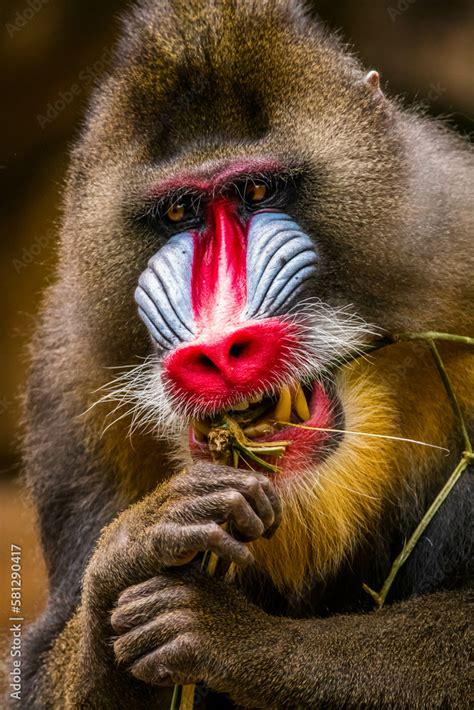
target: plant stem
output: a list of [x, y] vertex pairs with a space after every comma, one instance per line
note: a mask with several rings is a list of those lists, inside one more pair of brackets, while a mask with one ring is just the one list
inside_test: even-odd
[[434, 340], [440, 340], [472, 346], [474, 345], [474, 338], [466, 336], [434, 331], [428, 331], [420, 333], [399, 333], [382, 337], [357, 350], [352, 351], [345, 356], [335, 360], [328, 366], [328, 370], [332, 371], [349, 364], [358, 359], [390, 345], [406, 341], [423, 341], [428, 342]]
[[[170, 710], [193, 710], [194, 704], [195, 684], [190, 684], [186, 685], [175, 685]], [[214, 552], [207, 550], [203, 556], [201, 564], [201, 571], [206, 573], [212, 578], [215, 574], [219, 558]]]
[[380, 609], [384, 604], [388, 593], [400, 569], [409, 557], [418, 541], [464, 471], [471, 462], [474, 461], [474, 454], [469, 451], [465, 451], [462, 458], [449, 478], [433, 502], [404, 547], [393, 563], [389, 574], [384, 583], [380, 592], [374, 591], [364, 583], [363, 587], [366, 592], [370, 594]]
[[181, 697], [180, 701], [179, 710], [193, 710], [194, 705], [195, 685], [185, 685], [181, 687]]
[[236, 443], [233, 447], [238, 450], [241, 455], [243, 453], [256, 463], [260, 465], [264, 468], [274, 473], [278, 473], [278, 467], [265, 461], [255, 454], [251, 449], [242, 447]]
[[178, 685], [175, 685], [174, 688], [171, 702], [170, 706], [170, 710], [180, 710], [181, 696], [182, 686]]
[[462, 336], [448, 333], [432, 331], [417, 333], [404, 333], [392, 335], [393, 342], [416, 340], [423, 340], [428, 341], [437, 340], [450, 341], [456, 343], [474, 346], [474, 338], [466, 336]]
[[429, 345], [441, 378], [449, 398], [464, 439], [464, 447], [467, 452], [472, 452], [472, 448], [464, 417], [455, 393], [453, 389], [443, 362], [440, 355], [438, 348], [433, 340], [429, 340]]

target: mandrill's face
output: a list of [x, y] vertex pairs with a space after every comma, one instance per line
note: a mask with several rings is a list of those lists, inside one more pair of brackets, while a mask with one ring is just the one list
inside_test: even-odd
[[[162, 409], [175, 418], [186, 417], [190, 420], [189, 441], [194, 454], [207, 455], [207, 432], [213, 422], [226, 412], [239, 423], [246, 437], [258, 442], [291, 441], [279, 463], [280, 470], [289, 474], [301, 465], [319, 461], [327, 434], [323, 431], [340, 423], [340, 406], [329, 380], [324, 385], [322, 374], [334, 358], [341, 357], [356, 348], [366, 333], [363, 323], [348, 312], [338, 312], [316, 296], [321, 257], [317, 244], [286, 211], [300, 188], [299, 172], [273, 159], [263, 157], [236, 161], [225, 161], [179, 176], [179, 180], [155, 185], [150, 196], [150, 209], [146, 217], [169, 239], [152, 257], [140, 277], [135, 295], [140, 315], [152, 339], [154, 356], [151, 375]], [[306, 429], [289, 425], [304, 424]]]
[[[409, 258], [412, 249], [405, 223], [403, 165], [393, 111], [356, 66], [321, 50], [320, 37], [309, 50], [297, 41], [288, 46], [285, 29], [276, 27], [268, 34], [271, 52], [263, 39], [254, 38], [253, 65], [260, 70], [249, 74], [246, 46], [235, 46], [231, 61], [223, 61], [220, 42], [210, 42], [206, 56], [188, 57], [177, 39], [177, 53], [167, 53], [147, 26], [141, 42], [107, 86], [102, 97], [100, 120], [94, 121], [81, 147], [84, 159], [74, 185], [77, 217], [87, 238], [71, 246], [69, 260], [77, 259], [93, 308], [87, 309], [88, 336], [105, 367], [130, 364], [138, 355], [146, 361], [118, 383], [120, 402], [134, 404], [134, 424], [147, 426], [193, 450], [194, 455], [206, 455], [208, 427], [228, 412], [247, 437], [257, 442], [291, 441], [278, 465], [287, 476], [316, 465], [339, 447], [337, 437], [323, 430], [348, 428], [347, 408], [331, 366], [383, 331], [419, 330], [414, 293], [426, 264]], [[101, 269], [108, 284], [107, 293], [100, 289]], [[254, 26], [244, 29], [247, 41], [256, 30]]]

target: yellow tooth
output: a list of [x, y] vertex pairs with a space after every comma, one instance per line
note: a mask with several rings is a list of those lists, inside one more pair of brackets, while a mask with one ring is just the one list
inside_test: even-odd
[[294, 408], [299, 418], [303, 421], [307, 421], [310, 417], [310, 413], [306, 398], [300, 383], [298, 385], [294, 395]]
[[251, 438], [264, 435], [273, 433], [273, 428], [270, 422], [265, 421], [261, 421], [254, 425], [247, 427], [243, 431], [246, 436]]
[[249, 403], [247, 400], [243, 400], [245, 401], [239, 403], [232, 406], [232, 409], [235, 411], [244, 411], [249, 408]]
[[205, 421], [201, 420], [194, 419], [192, 423], [195, 430], [200, 433], [206, 435], [210, 432], [210, 427]]
[[259, 395], [254, 395], [254, 396], [249, 398], [249, 402], [252, 404], [256, 404], [262, 401], [263, 397], [263, 395], [261, 394]]
[[279, 399], [275, 407], [274, 416], [277, 421], [281, 421], [288, 422], [291, 416], [291, 395], [288, 386], [284, 386], [281, 391]]

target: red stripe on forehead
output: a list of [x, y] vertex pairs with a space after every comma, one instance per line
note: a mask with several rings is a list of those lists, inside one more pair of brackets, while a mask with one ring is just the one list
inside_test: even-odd
[[289, 169], [280, 162], [274, 159], [266, 157], [253, 157], [227, 161], [210, 161], [192, 170], [175, 171], [173, 177], [167, 178], [152, 186], [148, 192], [148, 197], [160, 198], [183, 188], [187, 188], [205, 193], [210, 197], [227, 183], [245, 177], [254, 175], [257, 180], [260, 173], [277, 173]]
[[221, 200], [209, 204], [206, 229], [202, 232], [193, 234], [194, 242], [191, 291], [194, 316], [199, 332], [208, 327], [224, 325], [231, 319], [236, 317], [242, 310], [246, 300], [246, 260], [247, 236], [234, 207], [229, 201]]

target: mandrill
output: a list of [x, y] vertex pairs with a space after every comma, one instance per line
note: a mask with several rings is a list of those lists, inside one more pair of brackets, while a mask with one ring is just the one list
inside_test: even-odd
[[[427, 343], [411, 339], [366, 353], [376, 342], [401, 334], [435, 331], [473, 336], [472, 156], [465, 141], [436, 122], [404, 109], [382, 92], [377, 72], [367, 70], [295, 0], [152, 0], [139, 3], [127, 20], [113, 69], [93, 98], [85, 129], [73, 152], [68, 179], [56, 277], [46, 294], [31, 351], [32, 362], [25, 407], [25, 468], [38, 516], [49, 579], [49, 602], [25, 639], [22, 694], [26, 708], [168, 708], [174, 684], [198, 684], [196, 708], [472, 708], [468, 690], [468, 592], [472, 539], [472, 470], [465, 469], [400, 569], [380, 611], [366, 589], [380, 590], [396, 558], [454, 469], [466, 445], [452, 404]], [[463, 342], [438, 341], [438, 348], [469, 434], [473, 428], [472, 392], [474, 376], [472, 350]], [[211, 436], [218, 421], [234, 423], [245, 444], [235, 458], [211, 456]], [[216, 576], [201, 570], [201, 559], [211, 551], [218, 558]]]

